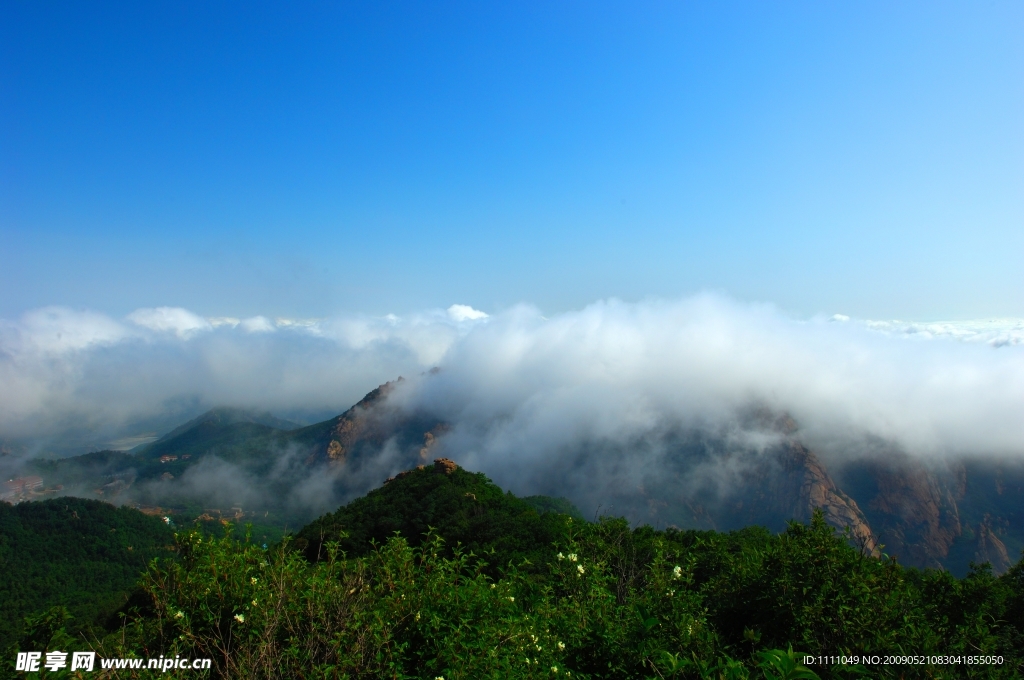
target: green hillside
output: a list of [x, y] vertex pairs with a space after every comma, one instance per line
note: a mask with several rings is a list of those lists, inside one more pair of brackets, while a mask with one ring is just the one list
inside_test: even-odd
[[174, 545], [173, 531], [160, 518], [147, 516], [137, 511], [96, 501], [72, 498], [14, 504], [0, 503], [0, 648], [5, 650], [19, 633], [23, 617], [61, 604], [73, 615], [73, 627], [87, 629], [111, 614], [120, 606], [152, 558], [171, 555], [166, 547]]
[[415, 546], [431, 529], [450, 546], [460, 545], [479, 556], [488, 555], [486, 559], [495, 568], [503, 568], [511, 562], [519, 563], [524, 559], [541, 566], [553, 555], [555, 542], [564, 537], [564, 516], [579, 516], [579, 511], [566, 500], [535, 496], [528, 501], [505, 492], [481, 473], [472, 473], [442, 462], [409, 471], [383, 486], [304, 527], [296, 536], [295, 544], [313, 561], [323, 556], [325, 543], [335, 541], [350, 556], [361, 556], [370, 552], [373, 543], [382, 545], [397, 532]]
[[[1020, 678], [1024, 668], [1024, 562], [998, 578], [981, 566], [961, 580], [941, 571], [919, 571], [857, 551], [818, 514], [807, 524], [794, 523], [780, 535], [756, 527], [734, 532], [655, 530], [607, 517], [591, 524], [561, 513], [542, 513], [478, 475], [444, 462], [409, 472], [304, 528], [293, 543], [268, 550], [245, 540], [212, 540], [194, 532], [178, 536], [181, 559], [150, 570], [143, 583], [154, 613], [137, 618], [123, 638], [165, 654], [214, 658], [214, 677], [545, 678], [685, 678], [750, 680], [776, 678]], [[891, 654], [954, 655], [957, 663], [883, 663]], [[849, 663], [825, 659], [803, 666], [804, 656], [857, 658]], [[496, 570], [478, 558], [493, 548]]]
[[[960, 580], [943, 571], [907, 569], [892, 559], [873, 557], [852, 547], [846, 537], [827, 525], [821, 513], [778, 534], [756, 527], [733, 532], [658, 530], [613, 518], [582, 522], [563, 499], [517, 499], [485, 478], [442, 459], [435, 465], [411, 471], [305, 527], [296, 538], [268, 548], [246, 536], [213, 537], [195, 528], [176, 535], [177, 557], [153, 564], [139, 582], [123, 629], [100, 630], [88, 645], [59, 630], [44, 635], [65, 651], [92, 646], [104, 657], [163, 656], [214, 659], [211, 677], [228, 678], [544, 678], [569, 677], [607, 680], [663, 678], [758, 680], [773, 678], [1020, 678], [1024, 672], [1024, 562], [997, 578], [983, 565]], [[22, 538], [37, 549], [30, 563], [44, 566], [36, 578], [43, 590], [72, 587], [39, 581], [49, 565], [68, 570], [56, 545], [76, 537], [74, 519], [57, 501], [18, 511], [40, 516], [42, 536], [55, 530], [60, 540]], [[81, 545], [99, 546], [95, 563], [78, 560], [94, 571], [124, 553], [104, 524], [89, 516], [94, 526], [81, 527]], [[892, 654], [926, 656], [921, 663], [882, 662]], [[936, 655], [961, 659], [955, 663], [935, 662]], [[805, 655], [828, 658], [805, 664]]]

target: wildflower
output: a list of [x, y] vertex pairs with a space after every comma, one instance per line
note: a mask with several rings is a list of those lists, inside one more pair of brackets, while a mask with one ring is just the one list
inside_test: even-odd
[[578, 573], [581, 575], [585, 573], [585, 570], [583, 566], [582, 565], [578, 565], [577, 568]]
[[565, 649], [565, 645], [563, 642], [559, 641], [557, 644], [558, 648], [560, 651], [564, 651]]
[[573, 562], [577, 562], [577, 556], [575, 553], [571, 553], [568, 555], [568, 559]]
[[551, 669], [552, 672], [556, 674], [558, 673], [558, 667], [556, 666], [552, 666]]
[[415, 615], [414, 619], [418, 622], [420, 620], [421, 616], [420, 612], [417, 612]]
[[559, 552], [556, 557], [560, 561], [564, 559], [564, 557], [563, 553]]
[[491, 589], [495, 589], [496, 588], [496, 584], [493, 583], [490, 585]]
[[675, 566], [673, 570], [673, 579], [677, 579], [681, 578], [681, 567], [679, 566]]
[[508, 598], [507, 598], [510, 602], [514, 602], [514, 596], [508, 596]]
[[236, 614], [234, 617], [237, 622], [240, 623], [244, 623], [245, 619], [244, 615], [242, 614]]
[[253, 585], [257, 584], [258, 580], [256, 577], [251, 577], [251, 579], [250, 580]]
[[436, 675], [435, 680], [445, 680], [443, 676], [437, 676]]
[[175, 613], [174, 618], [179, 619], [183, 618], [184, 617], [184, 613], [180, 610]]
[[253, 607], [256, 607], [258, 604], [257, 600], [253, 599], [251, 604], [252, 604]]

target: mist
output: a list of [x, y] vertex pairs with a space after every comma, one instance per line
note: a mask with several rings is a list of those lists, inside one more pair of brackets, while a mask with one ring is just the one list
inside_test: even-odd
[[118, 438], [144, 435], [144, 427], [168, 429], [206, 408], [220, 405], [264, 409], [281, 416], [308, 420], [340, 413], [375, 386], [403, 375], [406, 379], [389, 397], [394, 408], [427, 413], [452, 425], [443, 445], [462, 464], [515, 480], [519, 471], [555, 467], [605, 450], [630, 451], [629, 459], [602, 458], [601, 465], [621, 474], [655, 461], [664, 438], [698, 430], [742, 440], [747, 448], [769, 446], [772, 433], [743, 424], [758, 410], [791, 416], [802, 440], [828, 461], [867, 455], [883, 444], [910, 456], [933, 460], [969, 456], [1024, 458], [1024, 323], [1015, 319], [933, 324], [849, 319], [841, 315], [797, 320], [771, 306], [740, 303], [721, 296], [701, 295], [680, 300], [628, 303], [612, 300], [550, 317], [525, 304], [490, 316], [464, 305], [399, 317], [340, 317], [314, 320], [206, 318], [180, 308], [143, 309], [120, 320], [95, 312], [46, 307], [0, 323], [0, 437], [45, 454], [59, 435], [82, 448], [97, 448]]

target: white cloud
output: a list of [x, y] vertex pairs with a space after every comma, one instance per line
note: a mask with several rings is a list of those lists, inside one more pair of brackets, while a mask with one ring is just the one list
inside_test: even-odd
[[676, 424], [700, 427], [726, 422], [750, 406], [763, 406], [795, 416], [805, 439], [825, 455], [855, 455], [867, 438], [879, 438], [920, 456], [990, 454], [1024, 456], [1024, 419], [1019, 416], [1024, 399], [1024, 352], [1009, 346], [994, 347], [970, 341], [976, 336], [952, 333], [924, 336], [875, 331], [869, 324], [790, 320], [769, 307], [741, 305], [711, 295], [675, 302], [628, 304], [610, 301], [544, 320], [537, 311], [523, 307], [494, 318], [453, 345], [441, 363], [442, 372], [409, 383], [406, 400], [480, 435], [462, 446], [493, 458], [549, 457], [573, 441], [627, 441]]
[[153, 331], [172, 333], [181, 338], [186, 338], [196, 333], [209, 330], [213, 327], [208, 320], [185, 309], [173, 307], [160, 307], [156, 308], [147, 308], [136, 310], [126, 318], [137, 325]]
[[489, 315], [468, 305], [456, 304], [452, 304], [447, 310], [448, 315], [456, 321], [478, 320], [488, 318]]
[[[1013, 320], [934, 324], [790, 319], [767, 306], [742, 305], [712, 295], [682, 300], [633, 304], [611, 301], [547, 318], [526, 305], [489, 317], [452, 308], [403, 316], [373, 317], [352, 316], [312, 320], [204, 318], [181, 308], [138, 309], [124, 324], [101, 314], [46, 308], [0, 324], [0, 436], [40, 436], [75, 422], [114, 424], [160, 412], [170, 400], [197, 399], [199, 404], [257, 407], [280, 412], [302, 409], [343, 411], [376, 385], [401, 375], [409, 379], [397, 399], [455, 422], [468, 450], [489, 460], [519, 461], [552, 455], [573, 442], [626, 442], [672, 424], [719, 425], [755, 403], [792, 414], [800, 424], [802, 435], [824, 455], [854, 455], [864, 438], [877, 437], [920, 456], [976, 454], [1024, 455], [1024, 342], [1024, 322]], [[436, 364], [443, 369], [434, 376], [423, 375]], [[136, 433], [111, 431], [109, 439]]]
[[263, 316], [256, 316], [242, 320], [239, 324], [244, 331], [251, 333], [263, 333], [272, 332], [277, 329], [276, 325], [269, 319]]
[[866, 325], [874, 330], [890, 334], [922, 339], [949, 338], [967, 342], [985, 343], [995, 347], [1010, 345], [1024, 345], [1024, 319], [999, 318], [991, 319], [945, 322], [866, 321]]

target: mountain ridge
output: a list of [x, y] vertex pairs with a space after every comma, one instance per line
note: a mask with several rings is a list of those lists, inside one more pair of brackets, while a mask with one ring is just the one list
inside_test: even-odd
[[[666, 440], [667, 453], [658, 474], [633, 485], [621, 483], [607, 489], [607, 501], [618, 513], [652, 525], [731, 530], [758, 523], [780, 531], [788, 520], [806, 521], [819, 507], [832, 527], [849, 530], [850, 542], [870, 555], [885, 552], [912, 566], [946, 568], [965, 574], [971, 562], [989, 561], [997, 574], [1006, 570], [1024, 545], [1024, 467], [971, 461], [938, 469], [905, 456], [857, 460], [829, 469], [817, 454], [800, 442], [798, 425], [789, 416], [760, 409], [749, 414], [750, 426], [771, 434], [774, 445], [747, 453], [729, 450], [711, 434], [680, 432]], [[97, 452], [55, 463], [37, 464], [34, 469], [52, 484], [73, 485], [75, 474], [90, 481], [75, 488], [74, 494], [145, 506], [210, 507], [242, 506], [240, 512], [266, 512], [267, 520], [296, 527], [376, 487], [389, 476], [424, 465], [439, 455], [460, 455], [445, 442], [452, 425], [433, 417], [397, 408], [389, 399], [402, 378], [380, 385], [339, 416], [299, 428], [269, 414], [237, 409], [214, 409], [177, 427], [135, 453]], [[728, 487], [693, 486], [693, 471], [717, 456], [731, 458], [738, 472]], [[545, 480], [559, 495], [573, 496], [556, 478]]]

